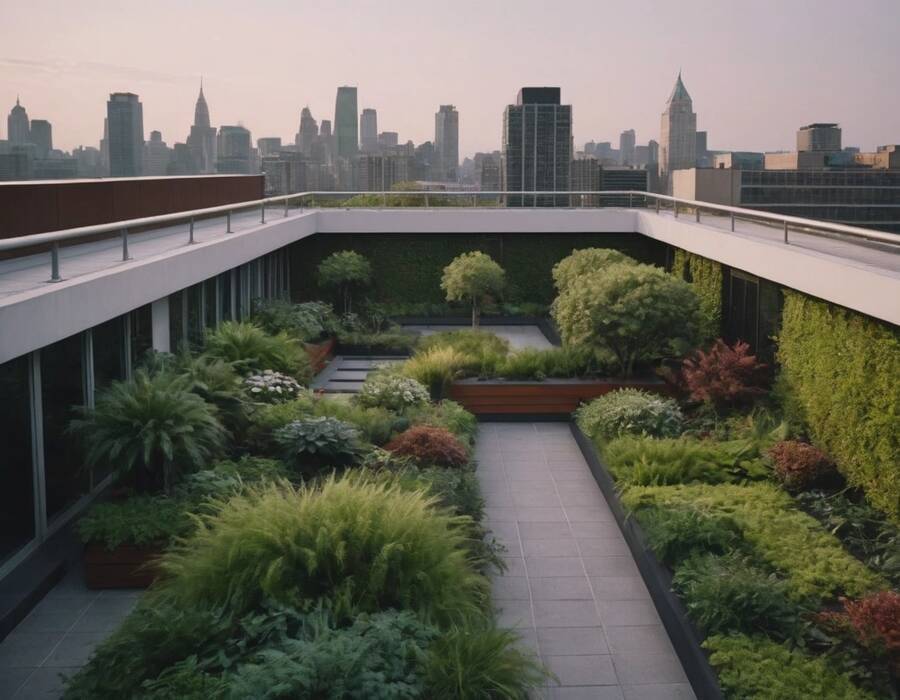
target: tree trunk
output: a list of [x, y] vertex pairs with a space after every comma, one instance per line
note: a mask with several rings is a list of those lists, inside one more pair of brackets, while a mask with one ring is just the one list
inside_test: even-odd
[[478, 304], [473, 299], [472, 310], [472, 326], [473, 330], [477, 330], [479, 328], [480, 318], [480, 310]]

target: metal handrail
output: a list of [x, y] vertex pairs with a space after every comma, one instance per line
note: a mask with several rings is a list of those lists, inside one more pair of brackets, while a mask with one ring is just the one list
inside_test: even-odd
[[[479, 199], [518, 197], [589, 197], [598, 200], [628, 197], [626, 208], [649, 208], [654, 206], [658, 214], [662, 203], [669, 204], [677, 219], [680, 207], [694, 211], [697, 222], [701, 222], [701, 212], [720, 213], [730, 217], [733, 232], [736, 220], [752, 220], [775, 224], [784, 230], [784, 242], [788, 243], [789, 228], [801, 229], [804, 234], [830, 236], [837, 235], [900, 246], [900, 235], [841, 224], [776, 214], [764, 211], [678, 198], [661, 194], [630, 190], [602, 191], [454, 191], [421, 190], [417, 191], [314, 191], [275, 196], [206, 208], [15, 237], [0, 240], [0, 252], [51, 243], [51, 281], [59, 281], [59, 243], [66, 241], [111, 232], [121, 233], [124, 260], [128, 260], [128, 230], [182, 222], [188, 223], [188, 243], [194, 243], [194, 219], [224, 215], [226, 219], [226, 233], [232, 233], [231, 216], [236, 212], [259, 208], [261, 225], [266, 223], [266, 208], [278, 204], [283, 204], [283, 217], [289, 216], [290, 205], [295, 199], [302, 214], [304, 199], [350, 197], [365, 195], [374, 196], [382, 204], [373, 208], [387, 207], [389, 197], [423, 197], [427, 207], [430, 198], [470, 198], [472, 208], [478, 208]], [[551, 208], [605, 208], [600, 204], [595, 205], [582, 201], [580, 206], [572, 205], [569, 198], [568, 205]], [[519, 207], [511, 207], [508, 211], [516, 211]], [[526, 205], [523, 209], [536, 210]]]

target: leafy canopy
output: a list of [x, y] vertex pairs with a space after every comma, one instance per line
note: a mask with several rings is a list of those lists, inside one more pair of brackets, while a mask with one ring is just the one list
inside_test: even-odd
[[554, 283], [558, 291], [562, 292], [574, 281], [584, 276], [602, 272], [606, 267], [618, 263], [630, 263], [634, 264], [638, 262], [615, 249], [589, 248], [578, 250], [573, 250], [571, 254], [562, 260], [553, 267], [552, 272]]
[[479, 250], [459, 255], [444, 268], [441, 286], [445, 293], [448, 301], [469, 301], [472, 305], [472, 314], [473, 328], [477, 328], [482, 305], [487, 298], [500, 294], [505, 286], [505, 271], [488, 255]]

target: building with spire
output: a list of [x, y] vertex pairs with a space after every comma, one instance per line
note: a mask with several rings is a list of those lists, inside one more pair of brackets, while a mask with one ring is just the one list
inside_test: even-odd
[[313, 145], [319, 133], [317, 123], [312, 115], [308, 105], [302, 109], [301, 114], [299, 128], [295, 138], [295, 144], [299, 152], [308, 155], [312, 152]]
[[195, 107], [194, 123], [191, 127], [189, 135], [186, 142], [193, 161], [193, 168], [196, 173], [207, 174], [216, 172], [217, 150], [217, 133], [215, 128], [211, 126], [208, 106], [204, 94], [201, 80], [200, 90]]
[[11, 110], [8, 116], [7, 125], [8, 129], [7, 136], [10, 145], [22, 145], [30, 143], [30, 121], [26, 109], [22, 107], [18, 95], [17, 97], [16, 104]]
[[696, 148], [697, 144], [696, 115], [693, 110], [692, 100], [684, 85], [680, 70], [675, 85], [662, 115], [659, 151], [659, 166], [660, 184], [664, 191], [671, 192], [671, 182], [670, 173], [675, 170], [695, 167], [697, 159]]

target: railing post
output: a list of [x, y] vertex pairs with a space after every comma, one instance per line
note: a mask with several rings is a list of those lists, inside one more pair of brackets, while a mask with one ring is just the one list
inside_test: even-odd
[[656, 197], [655, 200], [655, 206], [656, 214], [659, 214], [660, 210], [660, 201], [658, 197]]
[[424, 204], [425, 208], [429, 208], [429, 198], [427, 190], [424, 194]]
[[477, 194], [473, 192], [472, 199], [472, 206], [473, 208], [477, 208]]
[[264, 202], [261, 206], [261, 223], [264, 224], [266, 223], [265, 218], [265, 204]]
[[631, 193], [629, 193], [629, 208], [633, 208], [633, 194]]
[[232, 233], [231, 222], [231, 211], [227, 211], [229, 212], [226, 212], [226, 233]]
[[783, 228], [784, 242], [786, 244], [788, 244], [788, 223], [786, 219], [783, 224]]
[[125, 261], [129, 260], [130, 258], [128, 247], [128, 232], [127, 228], [123, 228], [121, 232], [122, 246], [122, 260]]
[[56, 282], [61, 281], [59, 261], [59, 242], [53, 242], [51, 248], [51, 275], [50, 282]]
[[732, 212], [730, 216], [730, 224], [731, 232], [735, 232], [735, 216], [733, 212]]
[[701, 211], [700, 206], [696, 207], [696, 222], [700, 224], [701, 218]]
[[192, 216], [189, 221], [189, 244], [195, 244], [194, 233], [194, 219]]
[[382, 191], [382, 208], [387, 208], [387, 193], [384, 191]]
[[678, 205], [677, 201], [673, 201], [674, 217], [674, 218], [678, 218]]
[[286, 198], [284, 204], [284, 215], [285, 219], [288, 215], [289, 209], [289, 199]]

